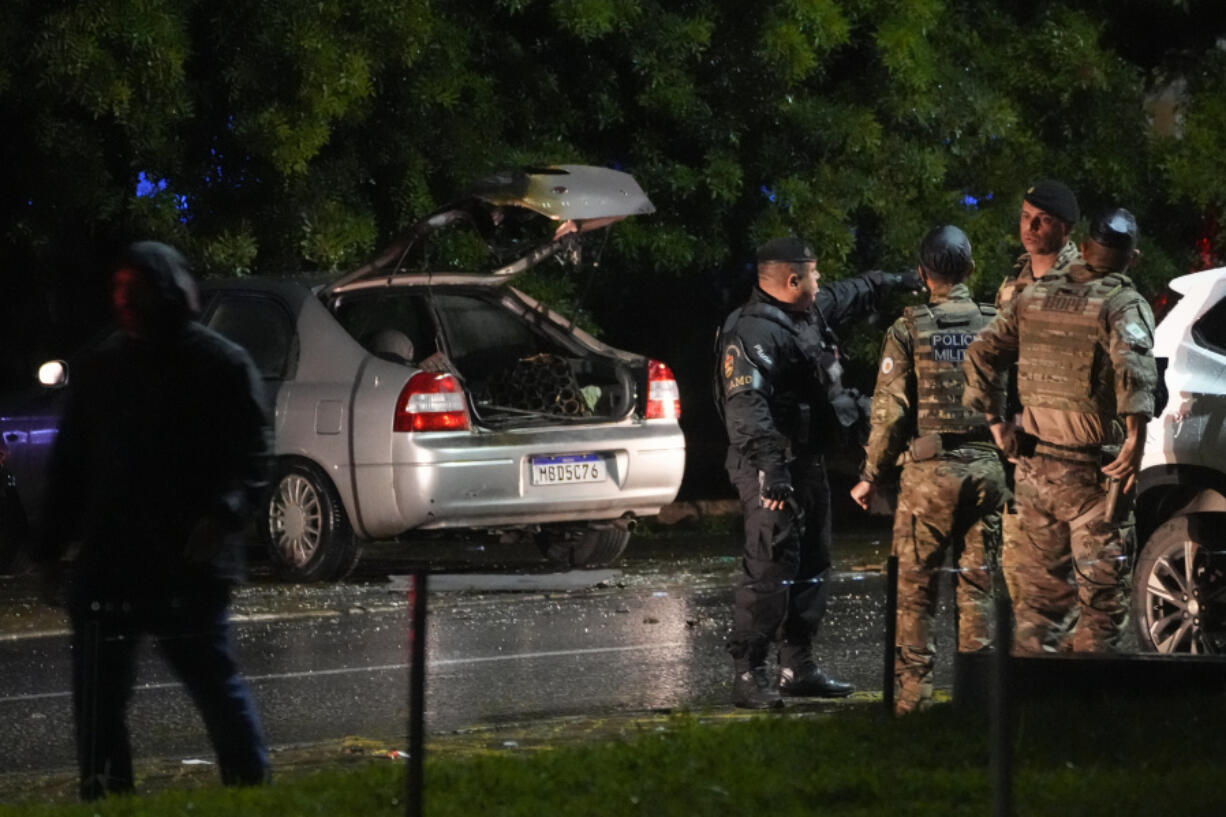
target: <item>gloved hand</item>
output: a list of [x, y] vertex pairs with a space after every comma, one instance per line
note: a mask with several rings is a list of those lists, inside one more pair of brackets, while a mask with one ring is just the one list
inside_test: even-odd
[[763, 506], [770, 510], [780, 510], [795, 493], [788, 474], [784, 473], [774, 474], [762, 473], [760, 495]]
[[893, 273], [880, 270], [872, 270], [865, 274], [867, 278], [878, 285], [893, 288], [900, 288], [913, 292], [921, 292], [924, 287], [917, 270], [911, 270], [901, 273]]
[[793, 486], [789, 483], [777, 483], [763, 488], [761, 494], [763, 498], [771, 500], [781, 501], [785, 501], [791, 497], [794, 493]]
[[924, 285], [917, 270], [912, 269], [897, 275], [897, 286], [911, 292], [920, 292], [924, 290]]

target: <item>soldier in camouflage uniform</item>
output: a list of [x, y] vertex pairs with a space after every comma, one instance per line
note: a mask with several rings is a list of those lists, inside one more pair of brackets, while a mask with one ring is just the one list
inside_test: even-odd
[[[1020, 212], [1019, 237], [1025, 251], [1018, 257], [1012, 270], [1002, 282], [996, 294], [995, 303], [997, 310], [1003, 310], [1016, 294], [1048, 273], [1056, 274], [1065, 273], [1072, 264], [1083, 262], [1078, 248], [1069, 238], [1072, 229], [1080, 216], [1078, 202], [1072, 190], [1057, 180], [1043, 179], [1036, 182], [1026, 190]], [[1010, 502], [1002, 516], [1002, 551], [1009, 551], [1017, 547], [1021, 537], [1015, 505]], [[1015, 367], [1010, 371], [1006, 417], [1012, 419], [1021, 409], [1017, 396]], [[1017, 592], [1012, 583], [1012, 574], [1005, 574], [1010, 594]], [[1007, 471], [1011, 483], [1012, 467]]]
[[901, 714], [925, 706], [932, 700], [934, 656], [932, 625], [937, 603], [938, 570], [949, 555], [961, 569], [956, 575], [958, 651], [975, 652], [991, 646], [990, 612], [992, 564], [998, 551], [1001, 509], [1006, 493], [1004, 470], [982, 414], [962, 407], [962, 358], [975, 333], [990, 322], [996, 309], [973, 302], [965, 282], [973, 267], [970, 242], [958, 227], [940, 226], [929, 232], [921, 246], [919, 272], [931, 294], [928, 305], [909, 307], [885, 334], [872, 406], [872, 427], [860, 481], [852, 490], [852, 497], [867, 510], [878, 484], [891, 476], [897, 461], [904, 462], [893, 534], [893, 553], [899, 558], [899, 575], [895, 669], [895, 708]]
[[[996, 442], [1017, 462], [1016, 493], [1022, 536], [1017, 548], [1003, 552], [1005, 572], [1012, 575], [1013, 609], [1016, 624], [1015, 651], [1020, 654], [1059, 651], [1105, 651], [1115, 647], [1126, 626], [1126, 556], [1132, 532], [1129, 514], [1105, 518], [1109, 500], [1104, 478], [1119, 480], [1125, 493], [1131, 490], [1142, 453], [1146, 423], [1153, 414], [1156, 367], [1152, 352], [1153, 315], [1125, 272], [1135, 256], [1136, 223], [1129, 211], [1118, 209], [1096, 218], [1081, 249], [1084, 261], [1062, 274], [1048, 275], [1023, 291], [975, 340], [966, 355], [964, 405], [987, 415]], [[997, 375], [1017, 361], [1022, 412], [1021, 431], [1001, 419], [1005, 394], [997, 387]]]
[[1020, 214], [1019, 237], [1025, 250], [1017, 259], [1013, 268], [1002, 282], [996, 294], [995, 306], [999, 310], [1009, 303], [1016, 294], [1048, 273], [1063, 273], [1073, 264], [1082, 261], [1079, 251], [1069, 238], [1072, 228], [1079, 218], [1080, 213], [1076, 197], [1067, 186], [1057, 180], [1043, 179], [1030, 186], [1024, 195]]

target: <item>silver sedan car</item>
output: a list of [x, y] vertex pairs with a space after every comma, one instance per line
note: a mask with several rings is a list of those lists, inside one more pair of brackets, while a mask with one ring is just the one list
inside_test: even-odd
[[[655, 209], [631, 175], [604, 168], [566, 165], [507, 172], [480, 182], [471, 194], [418, 223], [373, 262], [323, 286], [282, 279], [242, 278], [202, 283], [202, 322], [246, 348], [264, 377], [275, 426], [276, 476], [256, 525], [276, 566], [286, 578], [302, 581], [338, 579], [357, 564], [363, 540], [391, 540], [419, 530], [473, 529], [534, 538], [550, 561], [571, 566], [605, 565], [623, 552], [636, 519], [656, 514], [679, 490], [685, 459], [678, 388], [671, 370], [660, 362], [610, 347], [510, 285], [515, 275], [542, 263], [584, 264], [583, 254], [613, 222]], [[23, 410], [0, 410], [0, 440], [6, 441], [7, 467], [0, 463], [0, 476], [14, 481], [36, 522], [47, 455], [55, 435], [58, 395], [46, 390]], [[51, 386], [67, 381], [67, 364], [56, 360], [43, 374]]]
[[273, 405], [278, 473], [260, 525], [280, 571], [297, 580], [334, 579], [353, 569], [363, 540], [393, 539], [414, 530], [465, 528], [531, 534], [551, 560], [576, 567], [609, 563], [624, 551], [636, 518], [657, 514], [678, 492], [686, 459], [677, 384], [666, 364], [608, 346], [509, 284], [515, 274], [549, 259], [581, 260], [581, 235], [654, 208], [630, 175], [601, 167], [562, 166], [507, 173], [484, 181], [471, 196], [428, 217], [375, 261], [319, 289], [279, 280], [239, 279], [205, 285], [203, 322], [249, 349], [268, 384]]

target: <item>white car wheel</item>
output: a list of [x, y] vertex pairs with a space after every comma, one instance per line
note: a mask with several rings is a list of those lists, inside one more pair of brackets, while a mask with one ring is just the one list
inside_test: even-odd
[[333, 486], [313, 468], [303, 463], [293, 463], [282, 467], [266, 506], [266, 526], [270, 556], [282, 577], [296, 581], [324, 581], [342, 578], [354, 569], [360, 554], [358, 544]]
[[1226, 514], [1192, 514], [1168, 520], [1148, 538], [1137, 565], [1132, 605], [1141, 649], [1148, 652], [1202, 654], [1214, 654], [1226, 651], [1226, 558], [1221, 552]]

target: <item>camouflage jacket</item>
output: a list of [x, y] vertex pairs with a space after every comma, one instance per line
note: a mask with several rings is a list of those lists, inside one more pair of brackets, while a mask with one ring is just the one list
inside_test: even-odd
[[[1013, 268], [1002, 282], [996, 294], [994, 304], [997, 310], [1004, 309], [1020, 291], [1037, 280], [1033, 274], [1029, 253], [1022, 253], [1017, 259]], [[1064, 245], [1052, 267], [1045, 275], [1060, 274], [1067, 271], [1073, 264], [1082, 262], [1079, 249], [1070, 241]]]
[[[1086, 378], [1106, 379], [1106, 387], [1100, 390], [1093, 381], [1082, 384], [1087, 394], [1093, 393], [1100, 402], [1096, 412], [1063, 411], [1023, 400], [1025, 430], [1045, 440], [1064, 443], [1097, 444], [1105, 441], [1106, 430], [1115, 415], [1136, 414], [1151, 417], [1154, 409], [1153, 390], [1157, 380], [1155, 361], [1152, 352], [1154, 320], [1149, 306], [1124, 274], [1109, 274], [1120, 281], [1103, 300], [1093, 319], [1095, 364], [1077, 368], [1094, 372]], [[1004, 309], [969, 347], [963, 367], [967, 382], [963, 397], [964, 405], [987, 414], [1004, 415], [1005, 394], [996, 376], [1028, 353], [1020, 339], [1025, 335], [1024, 325], [1031, 316], [1050, 311], [1047, 297], [1070, 299], [1059, 291], [1062, 283], [1078, 286], [1103, 275], [1080, 262], [1061, 275], [1046, 274], [1040, 283], [1019, 293], [1011, 308]], [[1087, 422], [1060, 425], [1100, 439], [1053, 440], [1045, 433], [1044, 412], [1055, 415], [1082, 415]]]
[[[921, 384], [924, 362], [916, 360], [917, 346], [925, 346], [923, 334], [917, 339], [913, 306], [885, 332], [879, 363], [877, 379], [872, 401], [870, 435], [865, 450], [865, 461], [861, 471], [861, 479], [874, 484], [888, 476], [912, 439], [921, 431], [924, 424], [920, 422], [921, 400]], [[941, 296], [933, 295], [928, 304], [932, 306], [953, 301], [973, 304], [968, 287], [959, 283]], [[973, 310], [975, 321], [963, 330], [963, 337], [968, 338], [986, 321], [993, 311], [990, 307], [980, 306], [985, 315]], [[943, 399], [958, 399], [956, 387], [951, 396]], [[938, 368], [948, 370], [951, 364], [937, 364]], [[961, 354], [962, 348], [942, 350]], [[929, 370], [929, 377], [938, 376], [937, 371]], [[955, 366], [958, 358], [950, 357]], [[982, 416], [976, 421], [982, 425]], [[962, 414], [960, 409], [953, 414]]]

